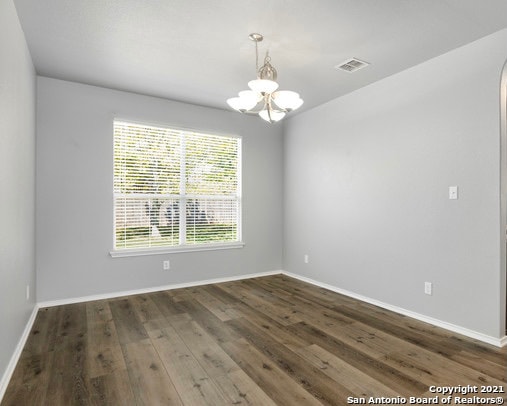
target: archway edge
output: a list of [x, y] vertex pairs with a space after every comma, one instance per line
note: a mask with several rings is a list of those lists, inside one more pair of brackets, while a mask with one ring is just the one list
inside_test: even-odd
[[499, 286], [501, 291], [501, 313], [500, 327], [501, 325], [500, 335], [505, 337], [502, 340], [503, 345], [507, 345], [507, 61], [506, 59], [501, 73], [500, 88], [500, 180], [500, 252], [501, 256], [500, 261], [500, 282]]

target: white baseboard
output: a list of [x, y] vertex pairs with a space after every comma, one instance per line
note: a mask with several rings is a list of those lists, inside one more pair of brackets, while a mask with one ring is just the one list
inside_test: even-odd
[[310, 278], [284, 271], [283, 274], [288, 276], [344, 295], [368, 303], [378, 306], [383, 308], [430, 324], [483, 342], [498, 347], [502, 347], [507, 345], [507, 336], [500, 338], [490, 336], [459, 326], [430, 317], [392, 305], [364, 296], [324, 283], [319, 282]]
[[28, 338], [37, 314], [39, 307], [35, 304], [21, 337], [18, 342], [18, 343], [3, 375], [0, 380], [0, 404], [2, 400], [10, 380], [20, 357], [23, 349]]
[[280, 270], [277, 270], [241, 275], [203, 280], [198, 281], [166, 285], [140, 289], [107, 293], [73, 298], [60, 299], [52, 301], [38, 302], [38, 308], [50, 307], [69, 304], [79, 303], [97, 300], [102, 300], [132, 295], [149, 293], [167, 290], [200, 286], [211, 284], [235, 281], [245, 279], [249, 279], [257, 277], [269, 276], [284, 273]]

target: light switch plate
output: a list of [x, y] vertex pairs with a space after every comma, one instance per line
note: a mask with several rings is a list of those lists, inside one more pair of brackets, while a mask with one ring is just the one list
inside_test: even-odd
[[457, 200], [458, 198], [458, 186], [450, 186], [449, 189], [449, 199], [452, 200]]

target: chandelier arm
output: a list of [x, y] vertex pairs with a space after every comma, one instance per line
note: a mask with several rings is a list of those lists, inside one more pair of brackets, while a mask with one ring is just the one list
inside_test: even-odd
[[272, 109], [272, 98], [271, 94], [268, 94], [266, 97], [266, 101], [267, 111], [269, 119], [269, 122], [272, 123], [274, 122], [272, 116], [271, 117]]
[[259, 112], [266, 109], [267, 108], [265, 100], [265, 95], [255, 106], [247, 110], [248, 109], [242, 109], [240, 112], [244, 114], [253, 115], [258, 115]]

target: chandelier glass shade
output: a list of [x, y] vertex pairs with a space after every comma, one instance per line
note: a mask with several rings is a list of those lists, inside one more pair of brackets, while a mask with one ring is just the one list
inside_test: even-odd
[[269, 54], [267, 53], [262, 67], [258, 68], [258, 42], [262, 41], [263, 35], [253, 33], [248, 37], [255, 42], [256, 50], [256, 69], [257, 79], [247, 82], [250, 89], [239, 92], [237, 97], [234, 97], [227, 100], [228, 105], [235, 110], [247, 114], [256, 114], [266, 121], [273, 123], [279, 121], [288, 113], [300, 107], [304, 103], [297, 92], [285, 90], [277, 90], [279, 86], [276, 81], [277, 77], [277, 71], [271, 64]]

